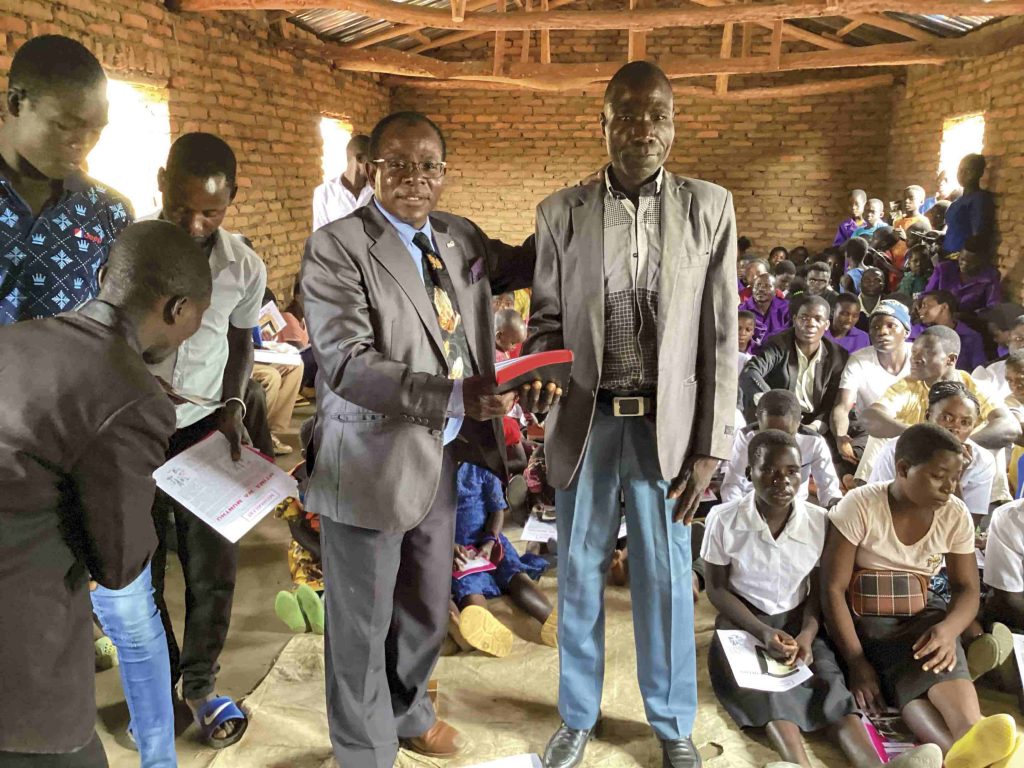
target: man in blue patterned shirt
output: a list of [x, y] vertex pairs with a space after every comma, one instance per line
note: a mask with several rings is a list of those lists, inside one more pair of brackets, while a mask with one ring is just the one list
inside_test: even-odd
[[31, 39], [18, 50], [11, 65], [6, 100], [7, 116], [0, 130], [0, 326], [26, 319], [52, 316], [74, 308], [98, 294], [97, 276], [115, 237], [132, 222], [131, 206], [126, 199], [85, 175], [80, 169], [107, 122], [106, 77], [100, 64], [86, 48], [67, 37], [48, 35]]

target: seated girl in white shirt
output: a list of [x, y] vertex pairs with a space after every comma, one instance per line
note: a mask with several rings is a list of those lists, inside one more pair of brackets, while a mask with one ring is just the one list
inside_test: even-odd
[[[814, 677], [787, 692], [763, 692], [738, 686], [716, 633], [709, 654], [710, 677], [718, 700], [741, 728], [765, 727], [773, 746], [790, 765], [811, 766], [800, 734], [834, 726], [837, 739], [856, 768], [883, 765], [856, 713], [857, 705], [845, 685], [842, 672], [820, 629], [817, 569], [828, 525], [826, 510], [800, 500], [801, 454], [794, 436], [775, 429], [757, 432], [749, 442], [747, 474], [754, 490], [740, 499], [717, 507], [709, 514], [702, 548], [708, 597], [719, 612], [716, 629], [742, 629], [754, 636], [772, 658], [790, 667], [800, 659], [812, 667]], [[941, 750], [927, 744], [888, 763], [899, 768], [941, 768]]]
[[[894, 482], [870, 484], [849, 493], [830, 514], [831, 525], [822, 559], [822, 602], [828, 633], [847, 663], [848, 685], [860, 708], [871, 712], [895, 705], [919, 741], [939, 745], [946, 754], [945, 768], [981, 768], [1014, 764], [1024, 756], [1024, 748], [1009, 714], [983, 717], [959, 637], [978, 616], [979, 585], [974, 550], [974, 528], [964, 503], [952, 494], [963, 470], [962, 445], [951, 433], [935, 424], [923, 423], [908, 428], [895, 443], [896, 475]], [[928, 581], [940, 569], [945, 558], [952, 597], [949, 604], [928, 591]]]

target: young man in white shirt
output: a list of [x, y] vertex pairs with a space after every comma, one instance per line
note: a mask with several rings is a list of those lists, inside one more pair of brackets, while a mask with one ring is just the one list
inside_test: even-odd
[[368, 182], [365, 172], [366, 164], [369, 160], [369, 136], [359, 134], [351, 138], [346, 148], [347, 164], [345, 172], [336, 179], [327, 179], [315, 189], [313, 197], [313, 231], [345, 216], [368, 203], [373, 195], [373, 187]]
[[790, 391], [781, 389], [768, 391], [760, 399], [756, 408], [757, 425], [748, 426], [739, 431], [734, 444], [732, 457], [726, 466], [721, 491], [721, 502], [725, 503], [736, 501], [754, 489], [747, 475], [748, 459], [748, 447], [752, 439], [760, 430], [777, 429], [794, 436], [801, 453], [801, 482], [797, 497], [802, 501], [807, 499], [809, 494], [809, 478], [814, 477], [817, 498], [822, 507], [830, 507], [843, 496], [826, 439], [813, 430], [800, 424], [801, 408], [796, 396]]

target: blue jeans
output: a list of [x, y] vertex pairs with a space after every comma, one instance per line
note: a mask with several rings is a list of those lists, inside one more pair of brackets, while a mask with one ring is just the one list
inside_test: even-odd
[[696, 662], [691, 571], [690, 528], [672, 520], [675, 503], [667, 499], [668, 484], [660, 476], [655, 421], [642, 417], [615, 417], [607, 406], [597, 404], [589, 440], [576, 481], [566, 490], [556, 492], [558, 551], [560, 679], [559, 708], [564, 723], [575, 730], [594, 727], [600, 711], [604, 673], [604, 592], [606, 577], [620, 525], [619, 489], [624, 495], [638, 678], [648, 721], [661, 740], [690, 737], [697, 710]]
[[162, 622], [154, 600], [150, 565], [145, 569], [133, 583], [121, 590], [112, 590], [99, 586], [91, 593], [93, 609], [106, 633], [118, 650], [120, 677], [131, 717], [131, 730], [139, 750], [142, 768], [176, 768], [174, 713], [167, 642]]

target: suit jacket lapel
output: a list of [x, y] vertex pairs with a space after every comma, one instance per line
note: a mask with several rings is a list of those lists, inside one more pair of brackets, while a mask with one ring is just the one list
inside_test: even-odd
[[[455, 290], [456, 296], [452, 297], [462, 318], [462, 322], [469, 346], [469, 350], [474, 372], [483, 373], [477, 351], [489, 349], [480, 337], [480, 318], [488, 318], [490, 314], [486, 306], [489, 297], [486, 292], [474, 290], [468, 279], [469, 273], [469, 265], [459, 244], [449, 236], [445, 223], [431, 217], [431, 225], [438, 250]], [[490, 320], [486, 324], [486, 331], [490, 332]], [[493, 347], [493, 333], [489, 343]]]
[[566, 254], [564, 269], [571, 275], [576, 275], [580, 289], [580, 306], [586, 307], [595, 354], [596, 365], [599, 379], [603, 361], [605, 341], [604, 315], [605, 309], [603, 196], [605, 189], [603, 180], [599, 183], [581, 188], [580, 198], [571, 210], [571, 242]]
[[409, 252], [394, 229], [372, 204], [366, 206], [369, 216], [364, 219], [364, 228], [368, 236], [374, 241], [369, 250], [371, 255], [389, 272], [409, 298], [435, 345], [437, 351], [444, 360], [442, 340], [436, 312], [428, 299], [422, 273], [414, 264]]
[[672, 301], [676, 293], [676, 287], [680, 271], [682, 249], [693, 244], [692, 238], [684, 239], [684, 231], [688, 224], [692, 195], [681, 180], [666, 170], [663, 175], [661, 202], [661, 272], [659, 282], [659, 306], [665, 308], [658, 313], [658, 334], [659, 350], [662, 339], [666, 320], [672, 310]]

